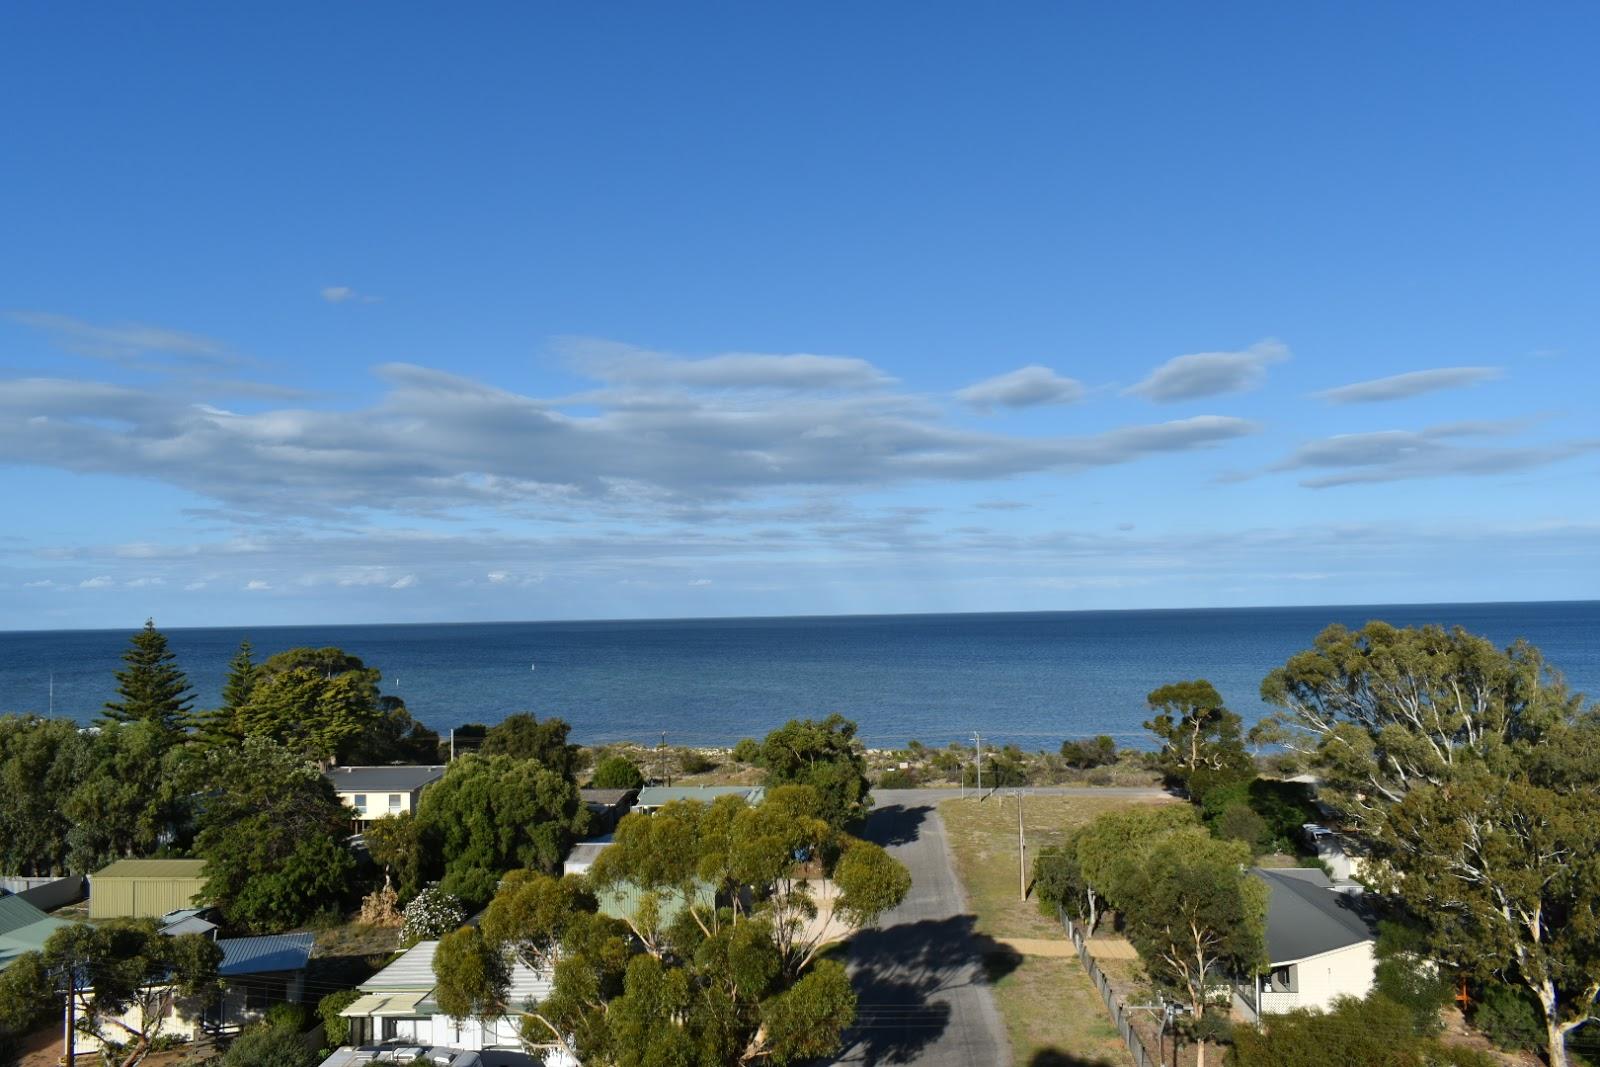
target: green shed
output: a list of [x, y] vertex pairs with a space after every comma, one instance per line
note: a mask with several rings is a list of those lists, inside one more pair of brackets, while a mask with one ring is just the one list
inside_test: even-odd
[[203, 859], [127, 859], [117, 861], [90, 876], [89, 917], [93, 919], [132, 917], [159, 917], [172, 911], [193, 906], [204, 887]]

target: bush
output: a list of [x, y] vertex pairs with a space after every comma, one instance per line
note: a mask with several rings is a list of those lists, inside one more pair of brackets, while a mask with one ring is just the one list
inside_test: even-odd
[[1090, 770], [1084, 780], [1087, 785], [1094, 786], [1110, 786], [1115, 784], [1116, 778], [1115, 772], [1109, 767], [1104, 766]]
[[1453, 989], [1450, 977], [1427, 959], [1423, 935], [1417, 930], [1392, 920], [1379, 923], [1379, 933], [1375, 950], [1376, 958], [1374, 992], [1404, 1007], [1412, 1013], [1414, 1029], [1423, 1036], [1437, 1034], [1442, 1028], [1439, 1012], [1452, 1001]]
[[302, 1004], [282, 1002], [273, 1004], [268, 1008], [264, 1016], [264, 1020], [269, 1026], [289, 1028], [297, 1033], [309, 1029], [311, 1014]]
[[297, 1031], [284, 1026], [257, 1025], [242, 1032], [232, 1043], [225, 1054], [215, 1062], [219, 1067], [315, 1067], [321, 1058], [315, 1051], [308, 1048]]
[[879, 778], [877, 786], [884, 789], [909, 789], [917, 786], [918, 780], [914, 773], [897, 768], [893, 768], [884, 772]]
[[685, 775], [692, 775], [708, 772], [716, 768], [717, 764], [700, 751], [692, 749], [685, 748], [678, 751], [677, 756], [680, 772]]
[[435, 940], [461, 927], [466, 919], [465, 910], [458, 899], [435, 886], [425, 888], [406, 906], [400, 936], [402, 943], [409, 945], [425, 940]]
[[1545, 1026], [1538, 1006], [1527, 992], [1510, 984], [1496, 983], [1483, 988], [1473, 1011], [1472, 1023], [1499, 1048], [1510, 1050], [1532, 1050], [1542, 1048], [1546, 1041]]
[[323, 1022], [325, 1030], [325, 1044], [331, 1048], [336, 1048], [346, 1043], [350, 1035], [350, 1020], [339, 1014], [342, 1010], [361, 997], [361, 991], [357, 989], [347, 989], [334, 992], [322, 997], [318, 1003], [317, 1011]]
[[1061, 758], [1072, 768], [1085, 770], [1112, 764], [1117, 761], [1117, 753], [1114, 739], [1108, 735], [1099, 735], [1094, 738], [1082, 741], [1073, 740], [1063, 741], [1060, 750]]
[[1258, 856], [1261, 852], [1268, 828], [1266, 821], [1246, 804], [1236, 803], [1228, 806], [1216, 820], [1213, 829], [1217, 836], [1223, 839], [1243, 842]]
[[755, 765], [760, 759], [760, 744], [751, 738], [746, 738], [741, 740], [732, 748], [731, 757], [735, 762], [748, 765]]
[[644, 781], [642, 772], [632, 761], [623, 756], [617, 755], [602, 759], [595, 768], [591, 786], [598, 789], [636, 789], [642, 786]]

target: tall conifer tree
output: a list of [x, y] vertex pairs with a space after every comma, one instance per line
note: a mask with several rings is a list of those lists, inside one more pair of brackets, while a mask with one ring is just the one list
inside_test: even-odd
[[153, 619], [147, 619], [144, 628], [132, 636], [129, 649], [123, 655], [126, 667], [116, 673], [119, 699], [105, 704], [103, 719], [110, 722], [151, 722], [170, 734], [180, 733], [189, 726], [193, 695], [186, 676], [176, 663], [165, 636], [154, 627]]
[[197, 730], [202, 740], [214, 744], [222, 744], [238, 740], [243, 736], [238, 723], [238, 711], [248, 702], [261, 668], [253, 661], [253, 645], [245, 638], [230, 663], [221, 695], [221, 705], [198, 714]]

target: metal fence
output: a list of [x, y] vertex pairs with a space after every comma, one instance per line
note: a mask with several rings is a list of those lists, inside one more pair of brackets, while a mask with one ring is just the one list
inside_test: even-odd
[[47, 912], [83, 900], [87, 895], [87, 881], [81, 874], [57, 878], [0, 878], [0, 890], [13, 893], [39, 909]]
[[1112, 1021], [1126, 1045], [1136, 1067], [1162, 1067], [1161, 1061], [1147, 1052], [1140, 1037], [1133, 1027], [1131, 1017], [1094, 960], [1085, 940], [1076, 926], [1063, 917], [1062, 924], [1077, 950], [1080, 960], [1092, 982], [1100, 993], [1111, 1016]]

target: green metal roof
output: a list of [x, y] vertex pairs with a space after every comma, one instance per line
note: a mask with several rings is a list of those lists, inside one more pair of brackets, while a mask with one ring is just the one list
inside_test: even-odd
[[125, 859], [116, 861], [91, 875], [91, 879], [108, 878], [204, 879], [204, 859]]
[[41, 950], [46, 940], [58, 929], [70, 924], [63, 920], [52, 918], [17, 895], [0, 896], [0, 970], [4, 970], [15, 959], [26, 952]]

